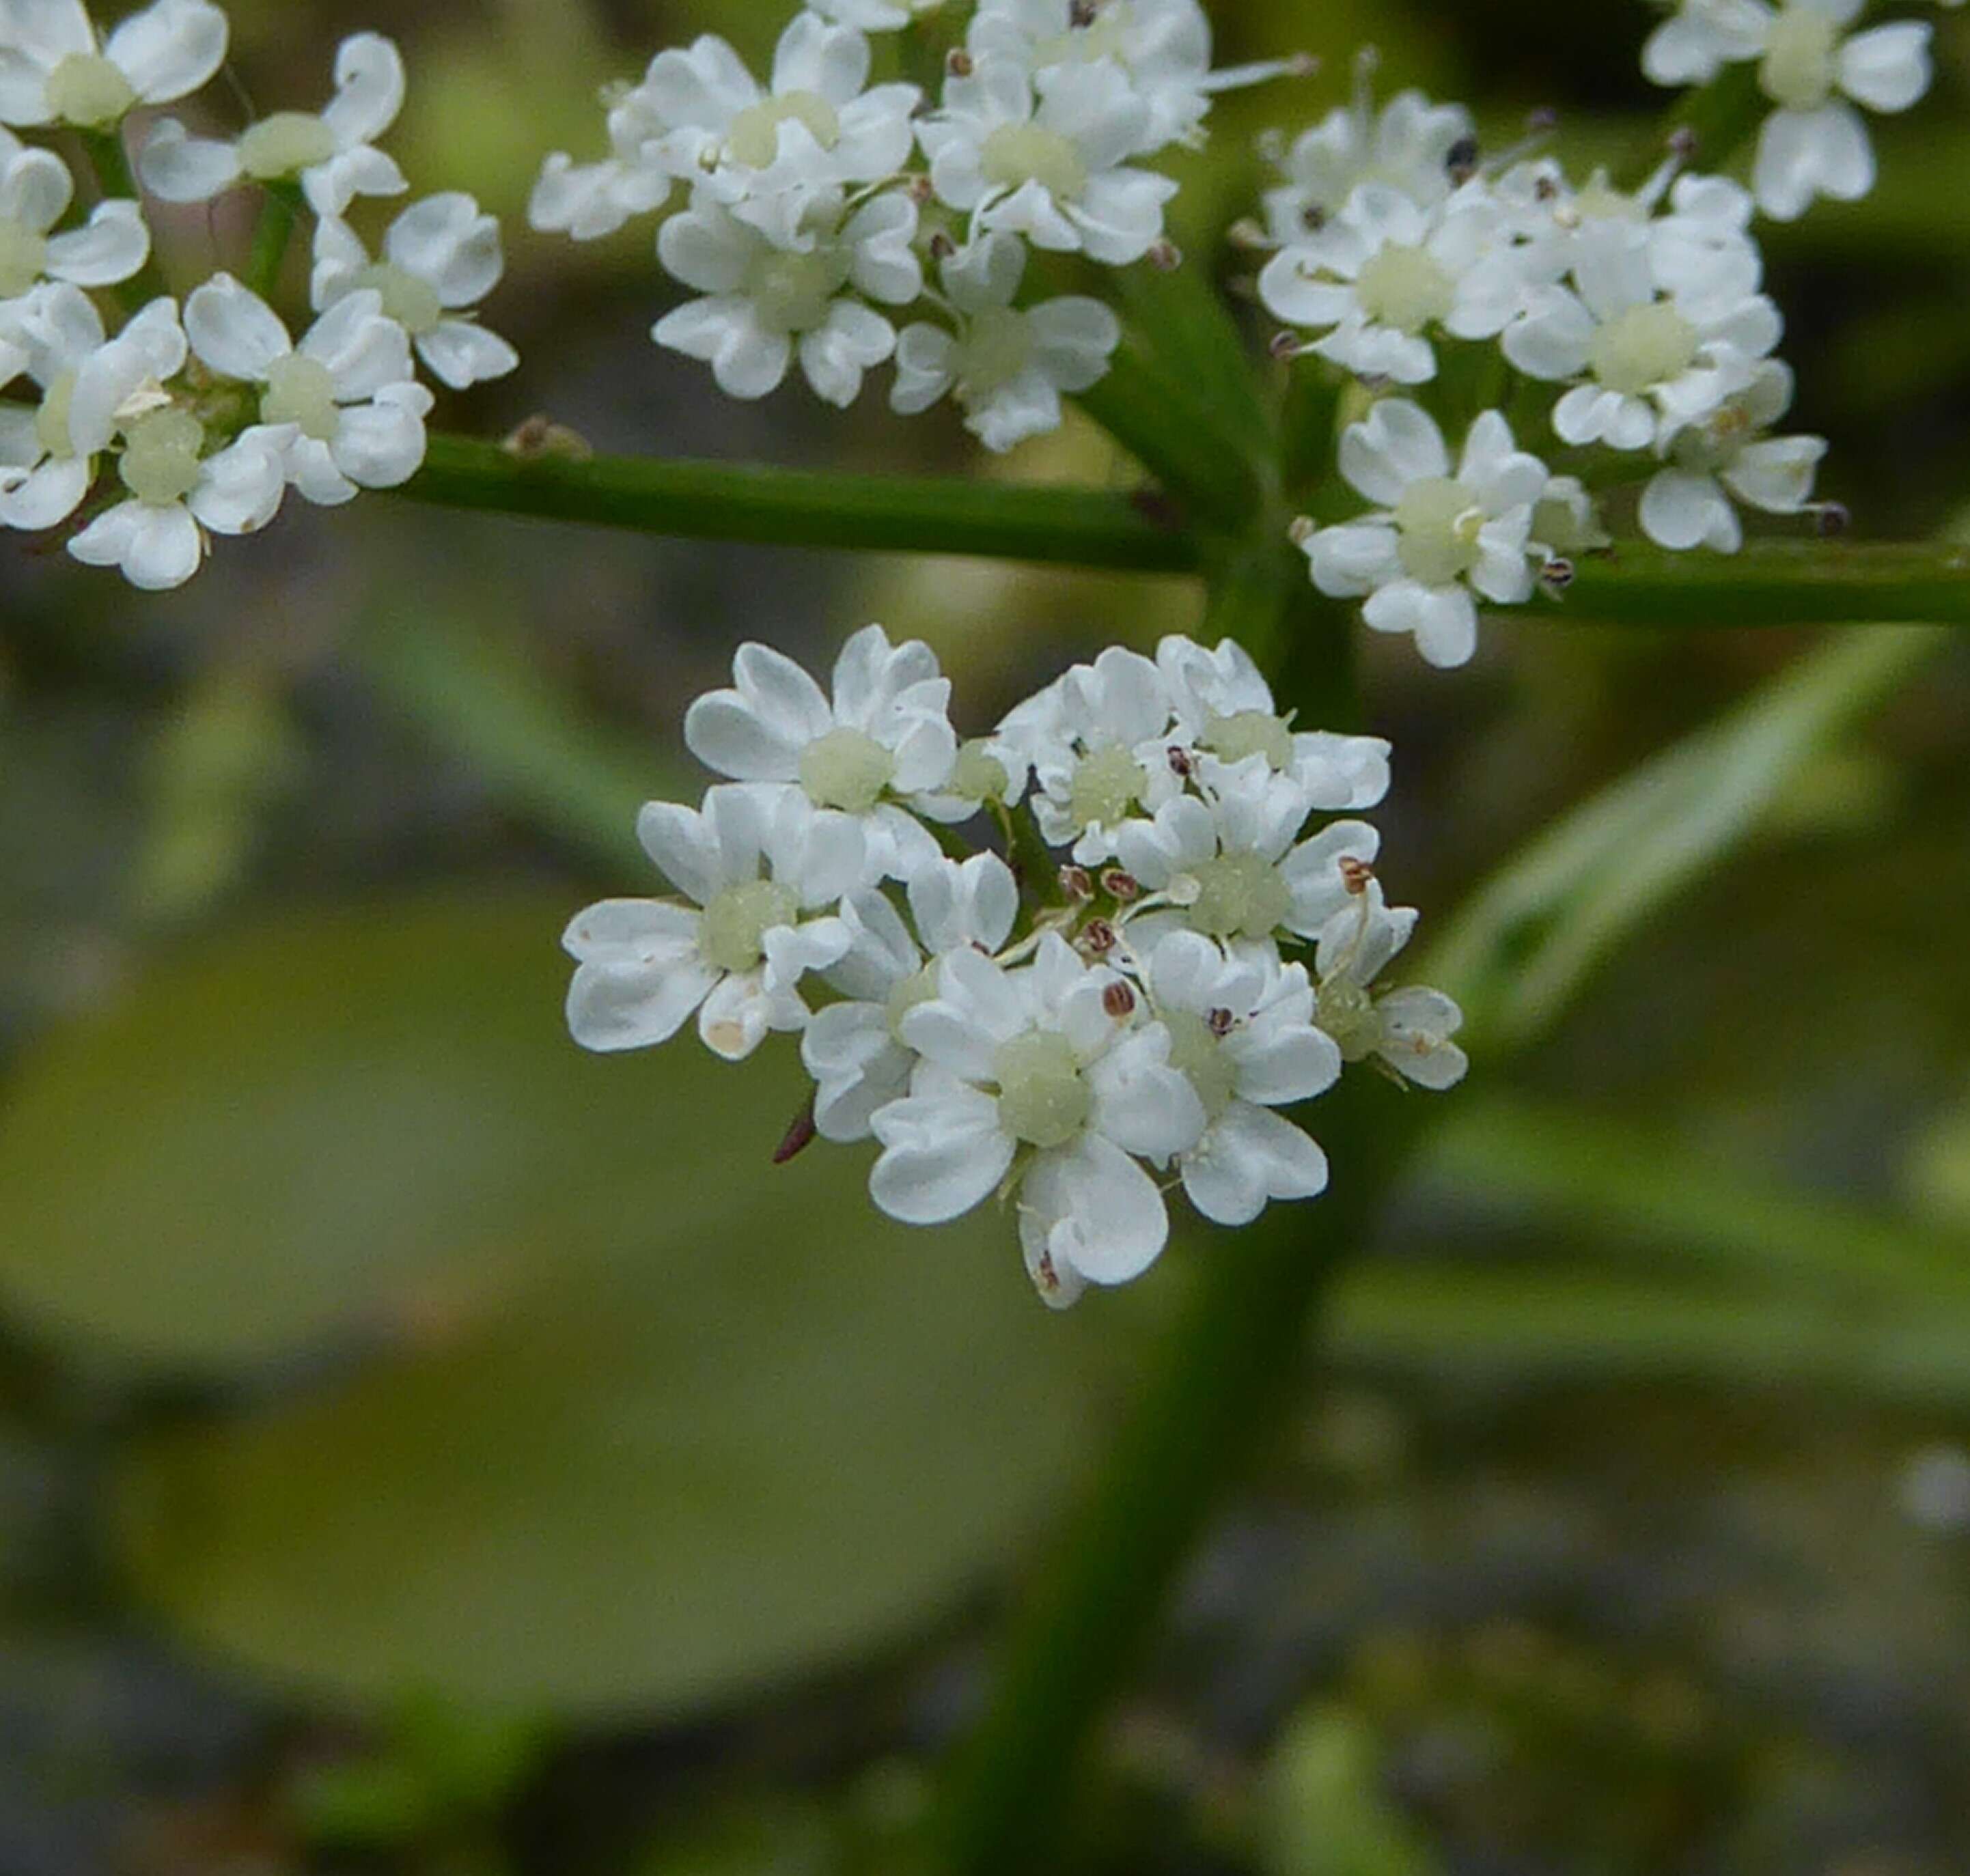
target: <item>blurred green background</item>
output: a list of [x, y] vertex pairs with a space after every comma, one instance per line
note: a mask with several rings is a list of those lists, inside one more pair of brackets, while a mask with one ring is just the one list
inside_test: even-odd
[[[335, 516], [294, 513], [163, 601], [0, 540], [0, 1876], [276, 1876], [307, 1870], [819, 1876], [878, 1866], [921, 1812], [929, 1772], [980, 1707], [988, 1639], [1120, 1409], [1146, 1336], [1211, 1271], [1212, 1238], [1195, 1229], [1135, 1291], [1047, 1318], [997, 1219], [931, 1235], [888, 1228], [860, 1196], [860, 1154], [766, 1164], [801, 1095], [790, 1050], [740, 1076], [691, 1050], [600, 1062], [566, 1042], [556, 934], [573, 908], [645, 881], [630, 824], [645, 795], [688, 789], [678, 719], [750, 636], [819, 662], [869, 617], [937, 646], [975, 729], [1077, 654], [1197, 623], [1190, 584], [650, 542], [417, 510], [375, 498]], [[1396, 644], [1367, 648], [1372, 722], [1398, 745], [1389, 875], [1474, 1006], [1477, 1066], [1344, 1287], [1297, 1413], [1218, 1527], [1100, 1753], [1097, 1867], [1162, 1876], [1950, 1876], [1970, 1858], [1970, 657], [1920, 637], [1601, 631], [1548, 615], [1490, 624], [1478, 664], [1445, 677]], [[465, 187], [509, 219], [511, 275], [486, 312], [528, 363], [440, 422], [493, 436], [545, 411], [608, 451], [1110, 481], [1123, 466], [1085, 426], [984, 470], [952, 421], [824, 411], [798, 391], [741, 407], [644, 338], [665, 301], [643, 230], [580, 250], [526, 232], [523, 203], [541, 151], [600, 152], [596, 86], [703, 29], [762, 56], [785, 11], [763, 0], [418, 0], [386, 9], [304, 0], [233, 6], [239, 82], [263, 110], [316, 100], [341, 33], [378, 24], [404, 39], [412, 102], [393, 145], [419, 190]], [[1938, 95], [1880, 132], [1881, 190], [1773, 239], [1803, 424], [1835, 441], [1826, 490], [1882, 539], [1962, 528], [1970, 495], [1970, 35], [1946, 23]], [[1307, 123], [1344, 94], [1354, 46], [1378, 44], [1386, 78], [1471, 99], [1502, 142], [1539, 105], [1561, 109], [1562, 151], [1632, 151], [1660, 103], [1636, 75], [1643, 5], [1221, 3], [1223, 57], [1317, 50], [1327, 75], [1227, 102], [1178, 207], [1194, 258], [1251, 204], [1257, 129]], [[174, 225], [180, 278], [245, 239], [226, 208]]]

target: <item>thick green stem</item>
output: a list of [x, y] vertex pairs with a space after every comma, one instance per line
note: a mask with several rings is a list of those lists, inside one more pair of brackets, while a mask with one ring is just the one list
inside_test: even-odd
[[1809, 541], [1758, 544], [1733, 557], [1702, 551], [1681, 554], [1625, 544], [1614, 558], [1584, 560], [1558, 615], [1582, 622], [1712, 630], [1731, 627], [1907, 623], [1970, 625], [1970, 549], [1934, 544], [1850, 544]]
[[410, 498], [437, 505], [625, 528], [672, 537], [847, 549], [945, 553], [1147, 573], [1192, 573], [1200, 566], [1201, 548], [1191, 533], [1147, 511], [1126, 493], [993, 484], [958, 479], [879, 478], [676, 460], [523, 457], [496, 445], [444, 436], [433, 437], [424, 470], [401, 492]]

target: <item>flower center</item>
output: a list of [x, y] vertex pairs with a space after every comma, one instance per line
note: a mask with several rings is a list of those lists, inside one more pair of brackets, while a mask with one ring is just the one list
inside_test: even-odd
[[1315, 1022], [1335, 1042], [1345, 1061], [1351, 1063], [1364, 1060], [1376, 1052], [1384, 1038], [1383, 1024], [1369, 991], [1347, 978], [1337, 977], [1322, 985], [1318, 994]]
[[268, 370], [266, 387], [261, 398], [261, 417], [268, 424], [295, 423], [307, 437], [318, 442], [331, 442], [338, 433], [340, 414], [330, 372], [319, 360], [295, 352], [276, 360]]
[[1588, 365], [1595, 376], [1608, 389], [1624, 395], [1639, 396], [1654, 386], [1679, 376], [1694, 361], [1701, 342], [1696, 328], [1667, 300], [1630, 308], [1598, 329], [1589, 348]]
[[798, 912], [798, 897], [791, 888], [769, 881], [759, 881], [728, 888], [715, 895], [704, 909], [697, 947], [705, 962], [715, 969], [739, 975], [756, 969], [764, 958], [763, 937], [769, 930], [793, 923]]
[[802, 786], [815, 805], [856, 814], [866, 813], [875, 807], [893, 777], [895, 764], [892, 752], [865, 732], [850, 728], [838, 728], [808, 745], [801, 755], [798, 770]]
[[50, 110], [61, 121], [86, 128], [103, 128], [119, 121], [137, 101], [135, 92], [122, 71], [108, 59], [96, 54], [73, 54], [61, 60], [46, 80], [46, 97]]
[[337, 152], [334, 135], [321, 118], [306, 112], [277, 112], [254, 124], [239, 139], [238, 153], [242, 170], [249, 178], [262, 182], [293, 175], [327, 161]]
[[1091, 752], [1080, 761], [1074, 774], [1068, 798], [1069, 811], [1083, 826], [1111, 826], [1124, 820], [1147, 785], [1147, 775], [1142, 764], [1130, 751], [1117, 745]]
[[981, 167], [986, 180], [993, 187], [1013, 191], [1030, 182], [1038, 184], [1060, 202], [1078, 199], [1090, 180], [1087, 167], [1076, 145], [1065, 135], [1035, 123], [1001, 125], [987, 137], [981, 153]]
[[1424, 248], [1391, 245], [1383, 247], [1361, 269], [1356, 281], [1356, 298], [1371, 322], [1412, 333], [1449, 315], [1455, 300], [1454, 283], [1435, 259]]
[[1838, 24], [1831, 15], [1812, 5], [1789, 5], [1771, 26], [1759, 73], [1760, 84], [1768, 96], [1783, 107], [1811, 111], [1823, 103], [1832, 89], [1837, 73], [1836, 52], [1840, 35]]
[[1204, 1016], [1187, 1011], [1163, 1011], [1162, 1019], [1172, 1037], [1169, 1063], [1189, 1080], [1210, 1120], [1215, 1122], [1230, 1105], [1236, 1095], [1237, 1066]]
[[829, 248], [804, 253], [766, 249], [752, 263], [746, 287], [762, 323], [771, 329], [788, 333], [804, 332], [821, 326], [827, 319], [832, 301], [847, 278], [847, 265]]
[[1079, 1062], [1068, 1038], [1056, 1032], [1035, 1031], [1015, 1038], [999, 1047], [994, 1061], [994, 1076], [999, 1086], [999, 1116], [1001, 1126], [1019, 1141], [1043, 1150], [1066, 1146], [1081, 1133], [1092, 1108], [1092, 1095], [1081, 1073]]
[[1399, 532], [1398, 554], [1406, 573], [1425, 586], [1438, 586], [1451, 584], [1477, 564], [1481, 553], [1479, 536], [1485, 518], [1465, 487], [1453, 478], [1441, 477], [1423, 479], [1409, 485], [1393, 513]]
[[951, 779], [944, 792], [965, 801], [1004, 801], [1009, 790], [1011, 777], [1003, 763], [992, 754], [987, 743], [976, 739], [961, 746]]
[[180, 501], [198, 486], [201, 476], [200, 454], [206, 439], [203, 425], [189, 412], [174, 408], [158, 411], [138, 419], [128, 431], [125, 450], [119, 468], [123, 481], [138, 500], [151, 506], [167, 507]]
[[902, 1025], [912, 1011], [938, 998], [941, 992], [937, 962], [934, 960], [899, 983], [891, 993], [887, 1005], [887, 1023], [891, 1036], [901, 1045], [902, 1042]]
[[444, 310], [436, 290], [424, 280], [395, 265], [385, 262], [370, 265], [356, 277], [354, 287], [376, 290], [382, 299], [382, 312], [415, 337], [431, 332], [443, 321]]
[[1647, 219], [1647, 213], [1637, 199], [1614, 187], [1604, 169], [1597, 169], [1575, 199], [1575, 208], [1582, 219], [1637, 222]]
[[1023, 374], [1031, 363], [1034, 347], [1032, 326], [1026, 314], [1011, 309], [990, 308], [979, 313], [972, 320], [959, 351], [957, 375], [960, 400], [968, 404], [989, 398]]
[[1293, 735], [1285, 719], [1263, 712], [1247, 710], [1228, 717], [1213, 715], [1208, 721], [1200, 745], [1230, 764], [1235, 764], [1263, 754], [1271, 769], [1282, 772], [1292, 767], [1294, 755]]
[[1032, 69], [1039, 71], [1073, 62], [1091, 63], [1107, 57], [1126, 70], [1128, 8], [1125, 4], [1110, 5], [1091, 22], [1035, 43], [1032, 56]]
[[74, 452], [70, 425], [70, 409], [78, 374], [71, 370], [60, 374], [47, 388], [37, 414], [35, 427], [37, 440], [50, 457], [62, 462], [73, 459]]
[[1200, 891], [1186, 913], [1190, 924], [1201, 933], [1224, 940], [1243, 937], [1263, 940], [1283, 923], [1291, 909], [1291, 893], [1276, 868], [1257, 853], [1227, 852], [1192, 869]]
[[0, 300], [17, 298], [26, 294], [40, 278], [47, 252], [47, 242], [41, 233], [21, 222], [0, 217]]
[[779, 127], [785, 122], [801, 123], [823, 150], [834, 150], [839, 141], [841, 125], [836, 110], [825, 98], [812, 91], [795, 90], [764, 100], [738, 114], [733, 122], [727, 141], [727, 151], [733, 161], [755, 169], [769, 167], [778, 155]]

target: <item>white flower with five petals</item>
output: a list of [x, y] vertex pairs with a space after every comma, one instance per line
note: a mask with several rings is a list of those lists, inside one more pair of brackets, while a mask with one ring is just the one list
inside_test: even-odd
[[228, 23], [222, 9], [205, 0], [159, 0], [125, 20], [102, 43], [81, 0], [11, 0], [0, 15], [0, 123], [23, 127], [67, 125], [91, 131], [116, 126], [132, 109], [174, 102], [202, 87], [222, 66], [228, 44]]
[[409, 187], [395, 161], [373, 144], [395, 122], [402, 107], [406, 86], [401, 57], [394, 42], [379, 34], [362, 32], [343, 41], [333, 68], [336, 96], [319, 114], [282, 111], [263, 118], [236, 140], [194, 138], [177, 119], [164, 118], [155, 126], [139, 157], [139, 172], [147, 188], [164, 200], [181, 203], [208, 201], [242, 180], [266, 183], [297, 179], [310, 207], [320, 216], [343, 216], [356, 197], [402, 194]]
[[398, 215], [385, 235], [382, 259], [374, 261], [356, 232], [336, 217], [322, 218], [314, 239], [310, 299], [316, 311], [322, 313], [353, 291], [371, 289], [380, 294], [383, 313], [402, 327], [427, 368], [444, 385], [457, 391], [507, 375], [519, 366], [519, 354], [508, 342], [478, 323], [473, 310], [498, 283], [505, 269], [499, 223], [468, 194], [453, 192], [425, 198]]
[[104, 287], [129, 280], [143, 267], [151, 252], [150, 237], [138, 203], [114, 199], [99, 203], [80, 226], [56, 232], [69, 210], [75, 190], [68, 166], [50, 151], [24, 148], [8, 131], [0, 128], [0, 303], [18, 300], [44, 281], [58, 281], [85, 287]]
[[529, 200], [529, 225], [541, 232], [564, 232], [577, 242], [595, 241], [614, 232], [636, 216], [656, 212], [668, 201], [678, 180], [672, 172], [664, 143], [669, 131], [650, 100], [639, 89], [628, 88], [607, 96], [607, 127], [611, 154], [599, 161], [578, 164], [567, 152], [555, 152], [547, 157]]
[[50, 289], [33, 301], [18, 333], [29, 373], [42, 393], [37, 405], [0, 404], [0, 525], [32, 532], [58, 525], [80, 507], [95, 480], [94, 456], [76, 448], [70, 424], [74, 394], [81, 373], [107, 342], [101, 316], [88, 296], [76, 287], [63, 285]]
[[1534, 505], [1546, 491], [1548, 472], [1537, 458], [1516, 450], [1507, 420], [1497, 411], [1484, 412], [1472, 426], [1454, 473], [1444, 438], [1432, 417], [1412, 402], [1390, 398], [1344, 433], [1338, 455], [1343, 476], [1379, 509], [1357, 521], [1316, 531], [1304, 541], [1315, 585], [1330, 597], [1367, 597], [1363, 616], [1374, 630], [1412, 635], [1426, 661], [1445, 668], [1467, 663], [1476, 648], [1476, 595], [1499, 605], [1520, 603], [1530, 596], [1536, 579], [1526, 554]]
[[1315, 1020], [1351, 1064], [1376, 1057], [1406, 1080], [1432, 1091], [1445, 1091], [1462, 1080], [1468, 1069], [1468, 1058], [1451, 1039], [1462, 1027], [1463, 1014], [1454, 1001], [1441, 992], [1421, 986], [1406, 986], [1377, 995], [1376, 982], [1412, 935], [1419, 916], [1412, 908], [1388, 908], [1380, 881], [1370, 879], [1332, 917], [1320, 936], [1315, 957], [1319, 988]]
[[905, 881], [938, 856], [935, 839], [901, 803], [915, 796], [935, 794], [949, 782], [957, 758], [957, 740], [948, 716], [951, 688], [930, 648], [917, 640], [893, 646], [880, 625], [870, 625], [849, 638], [836, 660], [831, 697], [801, 666], [766, 645], [749, 642], [734, 656], [733, 686], [699, 697], [686, 715], [687, 746], [707, 768], [740, 782], [772, 784], [804, 794], [814, 806], [849, 815], [863, 830], [871, 874], [868, 884], [885, 877]]
[[1363, 60], [1353, 104], [1334, 109], [1318, 125], [1302, 134], [1289, 147], [1273, 146], [1267, 153], [1284, 180], [1263, 196], [1266, 219], [1273, 240], [1283, 246], [1302, 242], [1338, 214], [1359, 185], [1372, 183], [1396, 190], [1425, 209], [1447, 199], [1455, 186], [1449, 165], [1453, 151], [1475, 141], [1471, 113], [1459, 104], [1436, 105], [1415, 89], [1400, 92], [1377, 112], [1369, 85], [1373, 62]]
[[839, 962], [851, 942], [848, 927], [828, 910], [860, 880], [864, 865], [860, 830], [850, 817], [816, 810], [798, 792], [728, 784], [709, 790], [701, 811], [665, 802], [646, 805], [638, 826], [645, 849], [684, 901], [617, 900], [593, 905], [573, 920], [563, 943], [578, 965], [567, 999], [570, 1031], [581, 1046], [603, 1053], [631, 1050], [666, 1042], [695, 1014], [701, 1039], [717, 1055], [735, 1062], [752, 1055], [770, 1032], [799, 1031], [809, 1018], [798, 988], [804, 976]]

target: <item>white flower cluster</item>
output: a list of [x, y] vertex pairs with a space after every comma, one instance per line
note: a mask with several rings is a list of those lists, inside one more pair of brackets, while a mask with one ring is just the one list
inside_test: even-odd
[[[1162, 1182], [1179, 1182], [1199, 1213], [1230, 1226], [1250, 1222], [1273, 1201], [1318, 1196], [1328, 1177], [1319, 1146], [1280, 1111], [1326, 1092], [1347, 1063], [1370, 1062], [1423, 1088], [1448, 1088], [1464, 1074], [1456, 1005], [1432, 990], [1379, 987], [1418, 915], [1388, 906], [1373, 871], [1380, 836], [1354, 814], [1380, 802], [1390, 784], [1386, 742], [1295, 729], [1242, 650], [1165, 638], [1154, 659], [1114, 648], [1014, 709], [990, 737], [961, 745], [949, 719], [951, 687], [929, 648], [869, 626], [847, 642], [827, 693], [798, 664], [758, 644], [739, 651], [731, 687], [698, 699], [685, 719], [688, 746], [723, 781], [696, 808], [657, 802], [643, 810], [641, 839], [676, 897], [603, 902], [574, 919], [564, 942], [577, 964], [567, 1003], [571, 1033], [587, 1047], [618, 1051], [667, 1041], [691, 1021], [717, 1055], [742, 1060], [774, 1032], [795, 1033], [814, 1088], [809, 1138], [879, 1144], [870, 1189], [883, 1212], [912, 1225], [949, 1222], [998, 1194], [1013, 1206], [1029, 1274], [1051, 1304], [1139, 1276], [1161, 1253], [1169, 1231]], [[952, 828], [987, 814], [1005, 851], [964, 852]]]
[[[271, 521], [291, 486], [310, 502], [332, 505], [407, 482], [423, 461], [432, 393], [418, 380], [413, 354], [440, 383], [458, 389], [513, 370], [518, 355], [472, 316], [504, 269], [498, 225], [465, 194], [434, 195], [408, 208], [388, 228], [378, 259], [345, 218], [359, 197], [402, 195], [409, 185], [375, 141], [395, 120], [405, 96], [402, 63], [392, 41], [366, 33], [345, 41], [335, 64], [336, 96], [319, 115], [278, 112], [228, 141], [193, 138], [173, 118], [153, 123], [137, 164], [144, 187], [169, 203], [204, 201], [242, 183], [259, 185], [283, 219], [305, 205], [314, 216], [311, 323], [298, 339], [262, 296], [221, 271], [178, 300], [149, 290], [152, 238], [140, 202], [110, 193], [79, 226], [60, 232], [76, 187], [61, 157], [0, 131], [0, 525], [28, 531], [68, 527], [70, 554], [152, 590], [179, 586], [200, 568], [211, 534], [249, 534]], [[0, 124], [28, 129], [82, 131], [119, 149], [128, 112], [187, 98], [213, 79], [226, 55], [228, 21], [208, 0], [157, 0], [102, 38], [80, 0], [8, 0], [0, 5]]]
[[[1198, 0], [980, 0], [933, 109], [914, 84], [871, 83], [872, 33], [902, 28], [925, 8], [871, 0], [819, 0], [786, 28], [765, 83], [717, 35], [658, 54], [641, 82], [607, 96], [610, 156], [583, 165], [562, 153], [548, 158], [532, 200], [535, 226], [591, 240], [685, 196], [660, 229], [657, 252], [668, 273], [699, 296], [657, 323], [656, 342], [710, 363], [720, 388], [738, 398], [759, 398], [780, 386], [795, 362], [817, 395], [844, 407], [859, 396], [868, 371], [894, 359], [893, 409], [914, 414], [951, 398], [986, 446], [1000, 452], [1060, 424], [1062, 395], [1087, 390], [1107, 374], [1121, 329], [1107, 306], [1086, 295], [1023, 296], [1031, 248], [1120, 267], [1141, 261], [1164, 242], [1164, 209], [1177, 184], [1143, 164], [1172, 144], [1198, 141], [1214, 93], [1295, 69], [1293, 62], [1213, 72], [1209, 24]], [[930, 315], [899, 326], [903, 308]]]
[[[1627, 493], [1640, 531], [1661, 547], [1736, 551], [1744, 538], [1740, 508], [1837, 523], [1839, 511], [1812, 499], [1824, 441], [1773, 433], [1793, 402], [1793, 374], [1773, 356], [1783, 331], [1752, 227], [1756, 213], [1796, 216], [1816, 193], [1851, 200], [1872, 184], [1872, 158], [1849, 97], [1881, 110], [1906, 109], [1928, 86], [1928, 25], [1903, 21], [1842, 38], [1862, 0], [1688, 0], [1649, 41], [1645, 64], [1663, 83], [1710, 79], [1731, 59], [1759, 59], [1758, 81], [1780, 109], [1764, 124], [1753, 189], [1688, 170], [1680, 148], [1638, 190], [1623, 191], [1599, 172], [1578, 183], [1553, 157], [1516, 151], [1485, 163], [1468, 112], [1405, 92], [1377, 110], [1364, 60], [1355, 100], [1290, 144], [1276, 134], [1263, 147], [1280, 175], [1247, 239], [1271, 250], [1257, 283], [1261, 303], [1289, 327], [1276, 349], [1351, 378], [1338, 468], [1370, 512], [1295, 531], [1322, 592], [1360, 599], [1370, 628], [1411, 635], [1430, 663], [1456, 666], [1474, 653], [1479, 603], [1510, 606], [1565, 586], [1577, 556], [1611, 544], [1602, 511]], [[1550, 427], [1550, 462], [1519, 447], [1513, 424]]]

